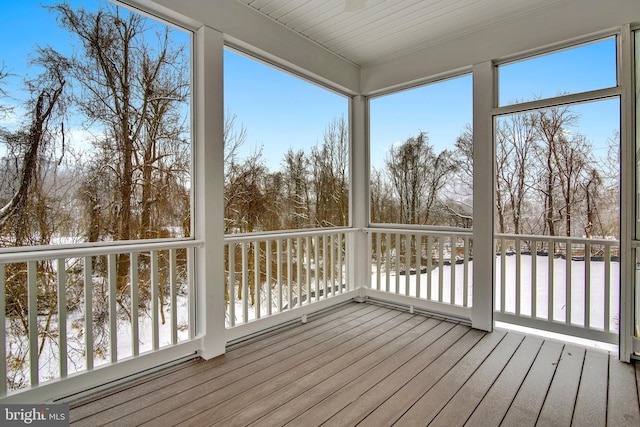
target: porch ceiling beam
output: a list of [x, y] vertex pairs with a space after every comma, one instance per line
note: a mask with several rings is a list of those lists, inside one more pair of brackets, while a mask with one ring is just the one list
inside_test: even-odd
[[584, 40], [585, 35], [596, 35], [640, 19], [640, 2], [636, 0], [614, 0], [605, 2], [600, 0], [561, 1], [555, 6], [535, 11], [472, 33], [463, 34], [453, 39], [443, 40], [406, 55], [401, 56], [385, 62], [363, 68], [361, 76], [361, 94], [372, 95], [423, 81], [445, 73], [450, 74], [455, 70], [462, 71], [471, 64], [481, 63], [482, 61], [509, 58], [524, 52], [539, 53], [544, 47], [551, 48], [561, 42]]
[[350, 95], [358, 94], [360, 85], [360, 67], [346, 60], [253, 9], [236, 1], [222, 0], [192, 0], [188, 1], [174, 0], [124, 0], [124, 2], [139, 6], [151, 12], [183, 22], [194, 30], [203, 25], [224, 33], [225, 41], [236, 47], [245, 50], [267, 61], [276, 63], [294, 72]]

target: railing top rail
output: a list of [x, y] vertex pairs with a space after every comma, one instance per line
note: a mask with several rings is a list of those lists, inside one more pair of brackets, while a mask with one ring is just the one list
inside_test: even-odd
[[46, 259], [75, 258], [87, 256], [96, 256], [114, 254], [142, 252], [146, 252], [154, 250], [161, 250], [178, 249], [203, 246], [204, 242], [200, 240], [188, 239], [162, 239], [164, 240], [142, 241], [133, 241], [111, 242], [107, 244], [99, 243], [55, 246], [51, 245], [39, 247], [35, 246], [28, 247], [0, 248], [0, 263], [10, 263], [19, 262], [38, 261]]
[[386, 225], [383, 227], [371, 227], [365, 228], [365, 231], [370, 232], [393, 233], [404, 233], [426, 235], [440, 235], [445, 236], [456, 235], [472, 237], [473, 233], [472, 229], [461, 228], [457, 227], [428, 226], [420, 225], [397, 225]]
[[521, 240], [544, 241], [551, 241], [564, 243], [587, 244], [585, 243], [609, 246], [616, 246], [620, 245], [620, 241], [616, 239], [590, 238], [581, 237], [563, 236], [532, 235], [518, 234], [506, 234], [495, 234], [495, 238], [502, 238], [510, 240]]
[[353, 233], [361, 230], [361, 229], [346, 227], [342, 227], [338, 228], [306, 229], [281, 231], [239, 234], [225, 235], [224, 242], [229, 243], [233, 242], [237, 243], [261, 240], [259, 241], [277, 240], [289, 238], [308, 237], [319, 236], [324, 235], [343, 234]]

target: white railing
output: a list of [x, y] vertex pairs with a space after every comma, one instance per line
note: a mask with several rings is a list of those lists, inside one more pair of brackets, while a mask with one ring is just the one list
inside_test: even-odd
[[454, 315], [468, 317], [468, 310], [450, 312], [453, 307], [468, 309], [472, 306], [472, 261], [473, 257], [472, 234], [471, 230], [451, 229], [426, 230], [385, 228], [369, 228], [369, 244], [372, 261], [371, 289], [389, 294], [413, 298], [438, 305], [437, 311]]
[[7, 361], [0, 364], [0, 397], [16, 391], [91, 370], [99, 366], [110, 365], [189, 340], [194, 338], [193, 282], [191, 278], [191, 264], [194, 248], [201, 244], [193, 240], [167, 241], [92, 246], [0, 249], [0, 315], [5, 328], [0, 329], [0, 361]]
[[496, 234], [496, 257], [495, 316], [496, 320], [604, 342], [617, 343], [619, 287], [620, 274], [619, 263], [619, 240], [562, 237]]
[[347, 291], [347, 237], [354, 229], [325, 229], [267, 234], [227, 235], [225, 239], [225, 270], [226, 326], [230, 328], [287, 311], [294, 308], [312, 304]]

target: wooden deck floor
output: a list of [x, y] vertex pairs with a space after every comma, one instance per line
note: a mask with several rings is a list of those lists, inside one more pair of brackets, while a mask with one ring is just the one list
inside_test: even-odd
[[74, 426], [120, 425], [243, 426], [317, 426], [385, 426], [390, 425], [413, 426], [429, 425], [444, 426], [530, 426], [640, 426], [638, 391], [640, 369], [617, 361], [615, 354], [507, 331], [484, 333], [459, 324], [370, 304], [349, 303], [309, 319], [308, 323], [289, 326], [229, 347], [227, 354], [209, 361], [195, 360], [88, 400], [71, 404], [71, 421]]

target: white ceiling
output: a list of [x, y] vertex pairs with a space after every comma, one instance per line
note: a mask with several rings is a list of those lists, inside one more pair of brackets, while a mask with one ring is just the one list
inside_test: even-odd
[[567, 2], [567, 0], [236, 0], [357, 65], [364, 67], [387, 61], [392, 58], [408, 54], [416, 50], [517, 18], [532, 12]]

